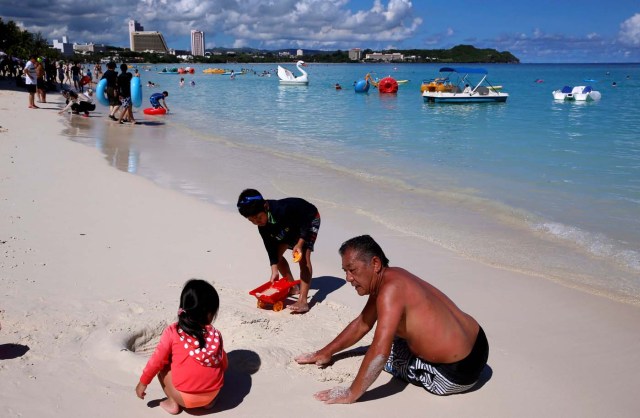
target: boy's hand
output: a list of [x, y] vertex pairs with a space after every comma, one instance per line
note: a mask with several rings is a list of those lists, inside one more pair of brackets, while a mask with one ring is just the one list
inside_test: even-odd
[[271, 284], [279, 279], [279, 274], [277, 270], [274, 272], [272, 272], [270, 279]]
[[302, 256], [302, 246], [299, 246], [297, 245], [293, 248], [292, 253], [293, 257], [293, 261], [297, 263], [298, 262], [301, 260]]
[[136, 395], [141, 399], [144, 399], [146, 392], [147, 385], [144, 384], [140, 382], [138, 382], [138, 383], [135, 390], [136, 391]]

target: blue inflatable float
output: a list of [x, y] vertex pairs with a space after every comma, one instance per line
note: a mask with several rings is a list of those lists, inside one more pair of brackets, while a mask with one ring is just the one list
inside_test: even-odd
[[131, 81], [131, 93], [132, 105], [135, 107], [140, 107], [142, 104], [142, 88], [140, 78], [134, 76]]
[[[141, 82], [139, 77], [133, 77], [130, 84], [132, 105], [135, 107], [140, 107], [142, 104], [142, 87]], [[96, 90], [96, 95], [97, 99], [102, 105], [106, 106], [110, 106], [106, 92], [106, 88], [107, 80], [102, 78], [97, 85]]]
[[371, 84], [368, 81], [363, 79], [356, 82], [354, 89], [356, 93], [367, 93]]
[[109, 106], [109, 102], [107, 97], [106, 94], [106, 88], [107, 80], [105, 79], [101, 79], [98, 83], [96, 89], [96, 97], [100, 104], [104, 105], [105, 106]]

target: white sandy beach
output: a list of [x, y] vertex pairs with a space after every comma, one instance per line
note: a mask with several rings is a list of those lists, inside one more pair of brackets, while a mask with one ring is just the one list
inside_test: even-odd
[[[255, 298], [247, 293], [267, 280], [268, 262], [256, 229], [236, 213], [160, 187], [140, 177], [109, 167], [99, 151], [63, 137], [63, 117], [57, 114], [62, 98], [52, 93], [40, 110], [27, 109], [27, 92], [0, 89], [0, 345], [0, 417], [155, 417], [168, 416], [157, 404], [164, 396], [159, 384], [153, 382], [144, 401], [137, 398], [133, 388], [164, 326], [175, 319], [180, 291], [186, 279], [197, 277], [213, 281], [221, 296], [221, 308], [215, 325], [222, 332], [231, 363], [220, 399], [211, 414], [232, 417], [364, 417], [393, 416], [416, 417], [639, 417], [640, 400], [636, 394], [640, 379], [640, 308], [569, 288], [543, 279], [480, 264], [418, 239], [393, 233], [366, 219], [320, 206], [322, 225], [313, 259], [315, 304], [306, 316], [257, 309]], [[359, 402], [351, 405], [325, 405], [312, 398], [318, 390], [348, 385], [359, 367], [362, 349], [341, 356], [327, 369], [296, 365], [292, 357], [324, 346], [357, 314], [366, 301], [344, 282], [337, 249], [345, 239], [365, 233], [375, 237], [394, 265], [404, 267], [440, 288], [483, 326], [490, 342], [489, 362], [478, 389], [462, 395], [438, 397], [382, 374]], [[125, 126], [117, 133], [132, 140], [151, 133], [148, 126]], [[109, 124], [101, 106], [91, 119], [75, 118], [71, 123]]]

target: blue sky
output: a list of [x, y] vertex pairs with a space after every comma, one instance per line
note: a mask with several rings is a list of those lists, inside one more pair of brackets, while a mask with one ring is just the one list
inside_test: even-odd
[[25, 0], [8, 4], [2, 0], [0, 14], [5, 22], [11, 19], [27, 30], [40, 33], [50, 41], [67, 36], [70, 42], [83, 43], [89, 42], [128, 47], [128, 21], [135, 18], [147, 30], [161, 31], [172, 49], [190, 49], [190, 29], [205, 31], [206, 47], [252, 47], [264, 49], [294, 48], [331, 50], [357, 48], [378, 50], [391, 48], [408, 49], [428, 49], [449, 48], [459, 44], [470, 44], [480, 48], [491, 48], [512, 53], [525, 63], [600, 62], [640, 62], [640, 0], [618, 0], [610, 2], [600, 0], [538, 0], [534, 2], [519, 0], [451, 0], [438, 2], [429, 0], [107, 0]]

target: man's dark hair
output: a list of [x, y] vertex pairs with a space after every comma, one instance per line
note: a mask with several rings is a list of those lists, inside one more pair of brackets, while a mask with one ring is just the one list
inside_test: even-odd
[[107, 63], [107, 68], [113, 70], [116, 68], [116, 63], [113, 61], [111, 61]]
[[167, 97], [168, 97], [169, 93], [167, 91], [163, 91], [162, 94]]
[[356, 258], [368, 264], [375, 255], [381, 260], [383, 267], [388, 267], [389, 260], [387, 258], [378, 243], [374, 241], [372, 237], [368, 235], [362, 235], [350, 239], [344, 242], [339, 249], [339, 253], [342, 257], [349, 248], [357, 253]]
[[123, 73], [126, 72], [127, 72], [128, 68], [127, 64], [123, 63], [120, 65], [120, 69]]
[[262, 196], [260, 192], [254, 189], [246, 189], [241, 192], [238, 199], [237, 206], [239, 211], [242, 216], [247, 217], [253, 216], [265, 211], [265, 205], [266, 201]]

